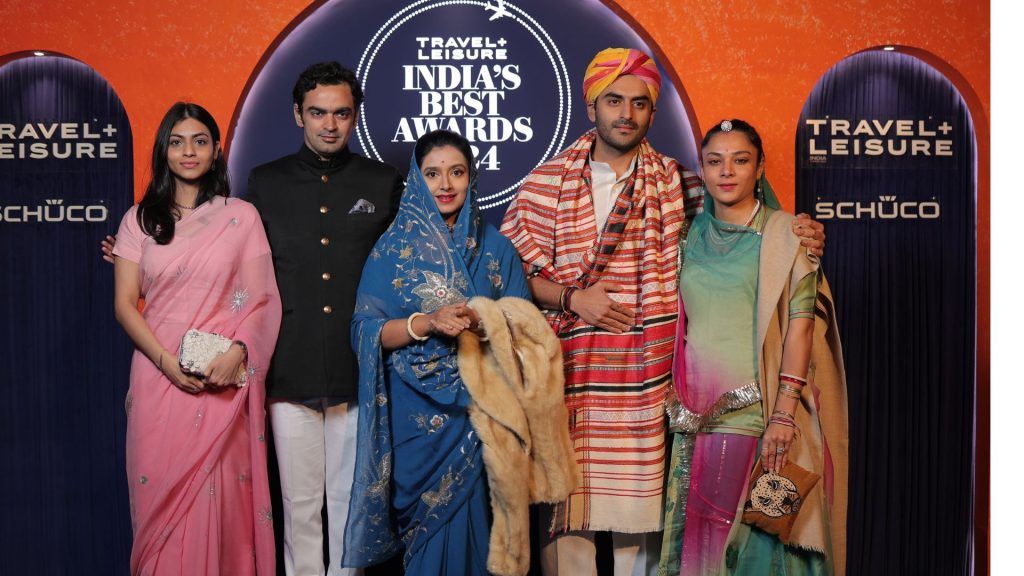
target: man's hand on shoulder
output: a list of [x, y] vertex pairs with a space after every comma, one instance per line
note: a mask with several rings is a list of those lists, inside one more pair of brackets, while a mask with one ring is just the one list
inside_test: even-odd
[[104, 240], [101, 241], [101, 246], [102, 258], [109, 263], [113, 263], [113, 250], [116, 243], [116, 236], [107, 235]]
[[796, 216], [792, 223], [793, 232], [800, 238], [802, 246], [806, 247], [811, 253], [820, 258], [824, 254], [825, 238], [824, 226], [819, 222], [811, 219], [809, 215], [805, 213], [801, 213]]

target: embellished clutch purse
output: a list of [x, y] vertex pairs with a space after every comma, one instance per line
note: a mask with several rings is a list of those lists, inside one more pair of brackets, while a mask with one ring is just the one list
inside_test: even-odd
[[[205, 377], [206, 370], [212, 360], [229, 349], [233, 343], [232, 340], [218, 334], [199, 331], [193, 328], [188, 330], [182, 338], [179, 353], [179, 364], [183, 372], [201, 379]], [[244, 366], [241, 372], [244, 373]]]
[[820, 476], [792, 462], [787, 462], [780, 472], [763, 472], [759, 460], [755, 465], [749, 484], [750, 488], [743, 509], [742, 521], [747, 524], [756, 526], [769, 533], [778, 535], [784, 544], [788, 544], [791, 530], [803, 503], [818, 480]]

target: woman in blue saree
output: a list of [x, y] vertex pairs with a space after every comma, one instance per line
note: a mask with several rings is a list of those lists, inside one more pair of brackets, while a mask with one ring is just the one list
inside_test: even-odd
[[458, 372], [456, 338], [465, 329], [482, 334], [477, 314], [464, 304], [475, 295], [496, 299], [506, 296], [530, 297], [519, 256], [508, 240], [483, 220], [476, 203], [475, 170], [470, 145], [462, 136], [444, 130], [425, 134], [416, 145], [406, 187], [394, 222], [377, 242], [363, 270], [351, 330], [359, 361], [359, 446], [345, 546], [345, 566], [364, 566], [379, 563], [404, 548], [404, 565], [408, 574], [487, 574], [490, 511], [481, 444], [468, 419], [469, 396]]

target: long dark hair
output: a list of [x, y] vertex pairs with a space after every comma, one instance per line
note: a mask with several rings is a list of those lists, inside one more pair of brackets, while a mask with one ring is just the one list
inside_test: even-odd
[[[161, 245], [166, 245], [173, 239], [175, 230], [174, 205], [176, 185], [175, 175], [170, 170], [167, 158], [170, 139], [173, 127], [179, 122], [188, 118], [195, 119], [207, 128], [215, 145], [221, 142], [221, 134], [213, 117], [206, 109], [195, 103], [177, 102], [168, 110], [158, 128], [153, 148], [151, 167], [152, 178], [140, 203], [137, 213], [138, 221], [143, 231]], [[230, 188], [226, 163], [221, 152], [214, 160], [209, 171], [200, 177], [196, 207], [217, 196], [230, 197]]]
[[757, 164], [759, 165], [764, 160], [765, 156], [761, 137], [757, 131], [752, 125], [745, 121], [740, 119], [733, 119], [729, 120], [723, 120], [708, 130], [701, 142], [701, 149], [705, 148], [714, 135], [725, 132], [721, 126], [727, 122], [731, 125], [730, 131], [740, 132], [744, 134], [757, 151]]
[[422, 162], [424, 157], [432, 150], [439, 147], [452, 146], [462, 153], [467, 163], [467, 167], [470, 171], [471, 175], [475, 174], [475, 163], [470, 142], [466, 138], [459, 134], [448, 130], [434, 130], [423, 135], [416, 142], [414, 154], [416, 159], [416, 163], [422, 168]]

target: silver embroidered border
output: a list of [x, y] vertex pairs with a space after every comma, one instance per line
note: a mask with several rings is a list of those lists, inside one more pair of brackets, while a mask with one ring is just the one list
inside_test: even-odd
[[752, 381], [739, 388], [723, 394], [707, 409], [701, 413], [694, 412], [686, 408], [678, 399], [673, 391], [666, 400], [666, 412], [668, 416], [670, 430], [674, 432], [689, 433], [697, 433], [709, 422], [718, 418], [728, 412], [747, 407], [761, 401], [761, 394], [760, 387], [757, 381]]

